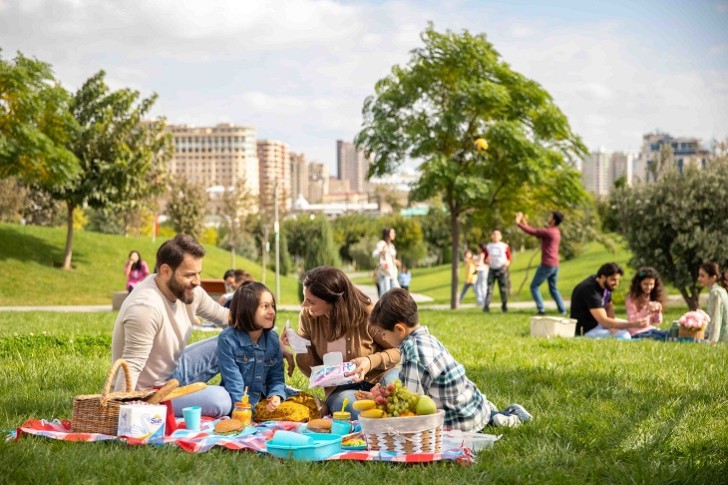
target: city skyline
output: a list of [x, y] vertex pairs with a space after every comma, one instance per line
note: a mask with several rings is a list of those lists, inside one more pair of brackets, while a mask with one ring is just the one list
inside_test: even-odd
[[695, 136], [707, 143], [728, 136], [728, 28], [728, 1], [663, 2], [581, 2], [560, 0], [552, 2], [489, 2], [342, 1], [272, 0], [258, 6], [241, 2], [160, 1], [94, 2], [82, 0], [0, 0], [0, 46], [4, 59], [13, 58], [17, 50], [51, 64], [58, 79], [71, 91], [100, 69], [105, 69], [112, 88], [130, 87], [147, 96], [154, 92], [160, 95], [153, 114], [166, 116], [168, 123], [211, 127], [223, 122], [256, 127], [259, 139], [279, 140], [311, 161], [321, 161], [336, 174], [336, 140], [350, 141], [360, 128], [362, 101], [373, 92], [375, 82], [388, 74], [393, 65], [407, 63], [410, 50], [421, 45], [419, 35], [431, 20], [438, 31], [484, 33], [513, 69], [538, 82], [548, 91], [592, 152], [604, 146], [609, 151], [639, 150], [643, 134], [657, 130], [677, 136]]

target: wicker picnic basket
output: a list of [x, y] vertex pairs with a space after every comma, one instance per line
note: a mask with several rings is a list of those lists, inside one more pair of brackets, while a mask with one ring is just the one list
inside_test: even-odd
[[[113, 364], [108, 375], [101, 394], [85, 395], [79, 395], [74, 398], [71, 432], [94, 433], [100, 433], [110, 435], [116, 435], [117, 431], [120, 406], [126, 401], [143, 400], [156, 392], [152, 389], [133, 391], [130, 372], [126, 360], [118, 359]], [[119, 368], [124, 372], [126, 391], [110, 392], [112, 382]]]
[[689, 338], [693, 340], [703, 340], [706, 328], [706, 326], [699, 328], [695, 328], [685, 327], [679, 324], [678, 331], [678, 338]]
[[374, 451], [389, 451], [399, 453], [440, 452], [442, 448], [442, 432], [444, 421], [444, 411], [440, 410], [436, 414], [419, 416], [384, 418], [369, 418], [359, 417], [360, 424], [367, 441], [368, 449]]

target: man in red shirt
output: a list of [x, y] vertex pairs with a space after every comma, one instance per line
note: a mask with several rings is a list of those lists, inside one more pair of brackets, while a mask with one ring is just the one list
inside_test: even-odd
[[547, 221], [547, 227], [537, 229], [528, 225], [527, 219], [522, 212], [516, 213], [515, 224], [523, 231], [540, 239], [541, 243], [541, 263], [536, 272], [530, 286], [530, 290], [536, 304], [539, 316], [545, 314], [544, 304], [539, 287], [544, 281], [548, 280], [549, 292], [556, 304], [558, 312], [562, 315], [566, 315], [565, 305], [557, 287], [557, 280], [559, 265], [559, 247], [561, 235], [558, 227], [564, 217], [560, 211], [553, 211], [548, 214]]

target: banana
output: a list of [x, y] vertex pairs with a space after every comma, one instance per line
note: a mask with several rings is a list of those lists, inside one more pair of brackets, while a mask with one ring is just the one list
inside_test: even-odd
[[364, 399], [366, 400], [356, 400], [352, 405], [353, 409], [361, 411], [365, 410], [369, 410], [375, 408], [376, 404], [374, 400], [368, 399]]
[[372, 409], [368, 409], [363, 411], [359, 414], [361, 417], [368, 418], [383, 418], [386, 413], [382, 410], [374, 408]]

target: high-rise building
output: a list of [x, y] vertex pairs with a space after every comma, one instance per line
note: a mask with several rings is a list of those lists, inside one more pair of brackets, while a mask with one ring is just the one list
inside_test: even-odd
[[301, 195], [306, 199], [308, 196], [308, 164], [304, 154], [291, 152], [290, 155], [291, 192], [291, 198], [295, 200]]
[[660, 165], [667, 162], [667, 158], [671, 157], [673, 165], [680, 172], [689, 165], [704, 168], [710, 158], [710, 152], [701, 146], [701, 142], [698, 138], [690, 137], [679, 137], [675, 138], [665, 133], [656, 132], [644, 134], [641, 150], [635, 168], [635, 178], [646, 181], [654, 181], [656, 177], [656, 172], [660, 170]]
[[600, 148], [599, 150], [591, 153], [582, 163], [582, 180], [586, 189], [590, 192], [596, 195], [607, 195], [611, 187], [611, 171], [610, 162], [611, 154], [606, 152], [604, 148]]
[[257, 145], [257, 153], [259, 164], [260, 208], [261, 212], [273, 215], [274, 205], [274, 191], [277, 183], [278, 189], [279, 211], [288, 212], [291, 206], [291, 184], [289, 151], [286, 143], [274, 140], [258, 140]]
[[192, 127], [185, 125], [167, 125], [166, 130], [172, 134], [175, 153], [170, 162], [170, 172], [174, 175], [183, 175], [189, 180], [206, 188], [217, 186], [231, 187], [243, 178], [250, 193], [257, 196], [259, 192], [258, 161], [256, 151], [256, 129], [249, 126], [238, 126], [231, 124], [219, 124], [214, 127]]
[[366, 192], [368, 187], [366, 176], [368, 172], [370, 163], [363, 153], [357, 150], [354, 144], [341, 140], [337, 140], [337, 167], [339, 180], [349, 180], [350, 191], [359, 192]]
[[614, 183], [619, 179], [623, 177], [626, 184], [631, 185], [634, 178], [634, 167], [637, 156], [636, 152], [614, 152], [611, 157], [611, 179], [610, 186], [614, 186]]
[[324, 195], [329, 193], [329, 172], [327, 163], [313, 162], [309, 164], [308, 195], [308, 201], [312, 203], [318, 203], [322, 201]]

